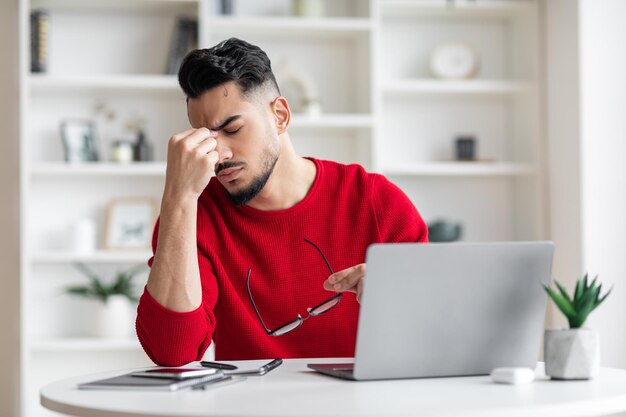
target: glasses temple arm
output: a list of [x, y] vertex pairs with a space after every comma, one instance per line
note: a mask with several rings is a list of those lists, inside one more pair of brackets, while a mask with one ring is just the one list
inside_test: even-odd
[[251, 268], [249, 268], [246, 281], [248, 294], [252, 305], [256, 314], [258, 318], [265, 330], [267, 334], [270, 334], [271, 332], [265, 324], [253, 299], [251, 291], [250, 284]]
[[315, 247], [322, 257], [331, 273], [332, 274], [334, 274], [334, 272], [329, 262], [322, 251], [321, 250], [317, 245], [308, 239], [306, 238], [304, 238], [305, 241]]

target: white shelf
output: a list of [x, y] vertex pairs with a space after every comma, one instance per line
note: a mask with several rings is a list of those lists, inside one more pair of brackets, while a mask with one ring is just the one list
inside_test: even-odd
[[143, 163], [121, 164], [109, 162], [78, 163], [72, 164], [61, 162], [57, 163], [42, 163], [34, 165], [30, 170], [30, 174], [35, 177], [65, 176], [74, 176], [78, 177], [89, 176], [116, 176], [139, 177], [165, 177], [166, 165], [164, 162], [149, 162]]
[[489, 80], [449, 80], [427, 79], [400, 79], [396, 80], [388, 80], [383, 83], [383, 89], [384, 93], [393, 95], [416, 94], [445, 94], [462, 95], [466, 94], [485, 95], [511, 95], [531, 92], [533, 88], [533, 84], [529, 82], [517, 81]]
[[148, 259], [152, 256], [152, 252], [148, 250], [130, 250], [126, 251], [100, 250], [90, 254], [80, 254], [64, 251], [42, 251], [34, 253], [31, 258], [32, 262], [39, 263], [71, 263], [75, 262], [90, 263], [146, 263]]
[[198, 0], [86, 0], [31, 0], [31, 7], [34, 9], [39, 8], [56, 11], [66, 10], [71, 11], [81, 10], [86, 11], [114, 11], [139, 12], [150, 13], [154, 12], [161, 13], [176, 13], [194, 11], [198, 6]]
[[65, 338], [43, 339], [37, 340], [32, 342], [31, 347], [31, 352], [80, 352], [103, 351], [139, 351], [142, 349], [139, 341], [135, 338], [125, 338], [113, 339], [99, 338], [95, 337], [91, 338]]
[[420, 163], [401, 165], [396, 165], [387, 169], [383, 168], [382, 172], [387, 175], [402, 176], [479, 176], [483, 177], [494, 176], [521, 176], [534, 175], [536, 171], [533, 166], [525, 164], [508, 163], [500, 162], [458, 162], [442, 162]]
[[519, 0], [511, 2], [504, 2], [500, 0], [481, 0], [473, 2], [468, 1], [458, 0], [452, 5], [446, 0], [385, 0], [381, 2], [381, 9], [383, 17], [414, 17], [418, 16], [431, 17], [456, 17], [460, 18], [477, 17], [500, 18], [509, 18], [525, 14], [532, 10], [532, 3], [526, 0]]
[[371, 128], [373, 125], [373, 117], [368, 114], [324, 114], [317, 116], [313, 116], [294, 114], [291, 123], [291, 128]]
[[176, 76], [170, 75], [103, 75], [81, 76], [69, 76], [39, 75], [33, 74], [29, 76], [29, 84], [31, 92], [42, 93], [64, 93], [68, 91], [76, 92], [89, 93], [96, 91], [100, 92], [109, 90], [139, 92], [152, 92], [179, 93], [182, 97], [183, 93], [178, 84]]
[[230, 17], [216, 16], [209, 19], [208, 29], [212, 36], [218, 38], [233, 35], [252, 35], [266, 37], [286, 36], [291, 38], [298, 37], [329, 38], [361, 36], [369, 33], [373, 25], [372, 20], [365, 18], [314, 18], [292, 17]]

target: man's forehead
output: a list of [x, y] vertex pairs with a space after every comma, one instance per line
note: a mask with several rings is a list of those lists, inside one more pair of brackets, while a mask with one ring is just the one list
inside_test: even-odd
[[240, 115], [245, 112], [249, 104], [241, 95], [237, 86], [231, 85], [223, 84], [205, 92], [199, 97], [194, 99], [190, 98], [187, 104], [188, 115], [191, 123], [195, 127], [208, 127], [213, 129], [218, 127], [233, 116]]

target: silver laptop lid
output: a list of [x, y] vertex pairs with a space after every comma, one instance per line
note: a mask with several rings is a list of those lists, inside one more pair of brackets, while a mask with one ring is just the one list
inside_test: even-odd
[[369, 247], [366, 257], [367, 266], [357, 336], [354, 373], [355, 379], [373, 379], [473, 375], [487, 374], [495, 367], [506, 366], [535, 367], [538, 358], [547, 297], [541, 285], [550, 281], [553, 247], [552, 242], [500, 242], [496, 243], [409, 244], [376, 244]]

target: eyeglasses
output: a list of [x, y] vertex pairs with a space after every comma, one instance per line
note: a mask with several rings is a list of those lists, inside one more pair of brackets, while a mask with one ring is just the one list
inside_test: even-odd
[[[312, 308], [307, 308], [308, 315], [303, 318], [299, 313], [296, 319], [284, 324], [273, 330], [270, 330], [265, 324], [253, 299], [250, 285], [251, 267], [247, 274], [247, 289], [249, 297], [256, 314], [264, 328], [266, 332], [269, 336], [281, 336], [296, 329], [302, 325], [304, 321], [311, 317], [318, 316], [330, 310], [340, 302], [343, 293], [340, 293]], [[335, 274], [327, 259], [319, 247], [309, 240], [304, 238], [305, 241], [315, 247], [322, 257], [331, 273], [331, 274]]]

